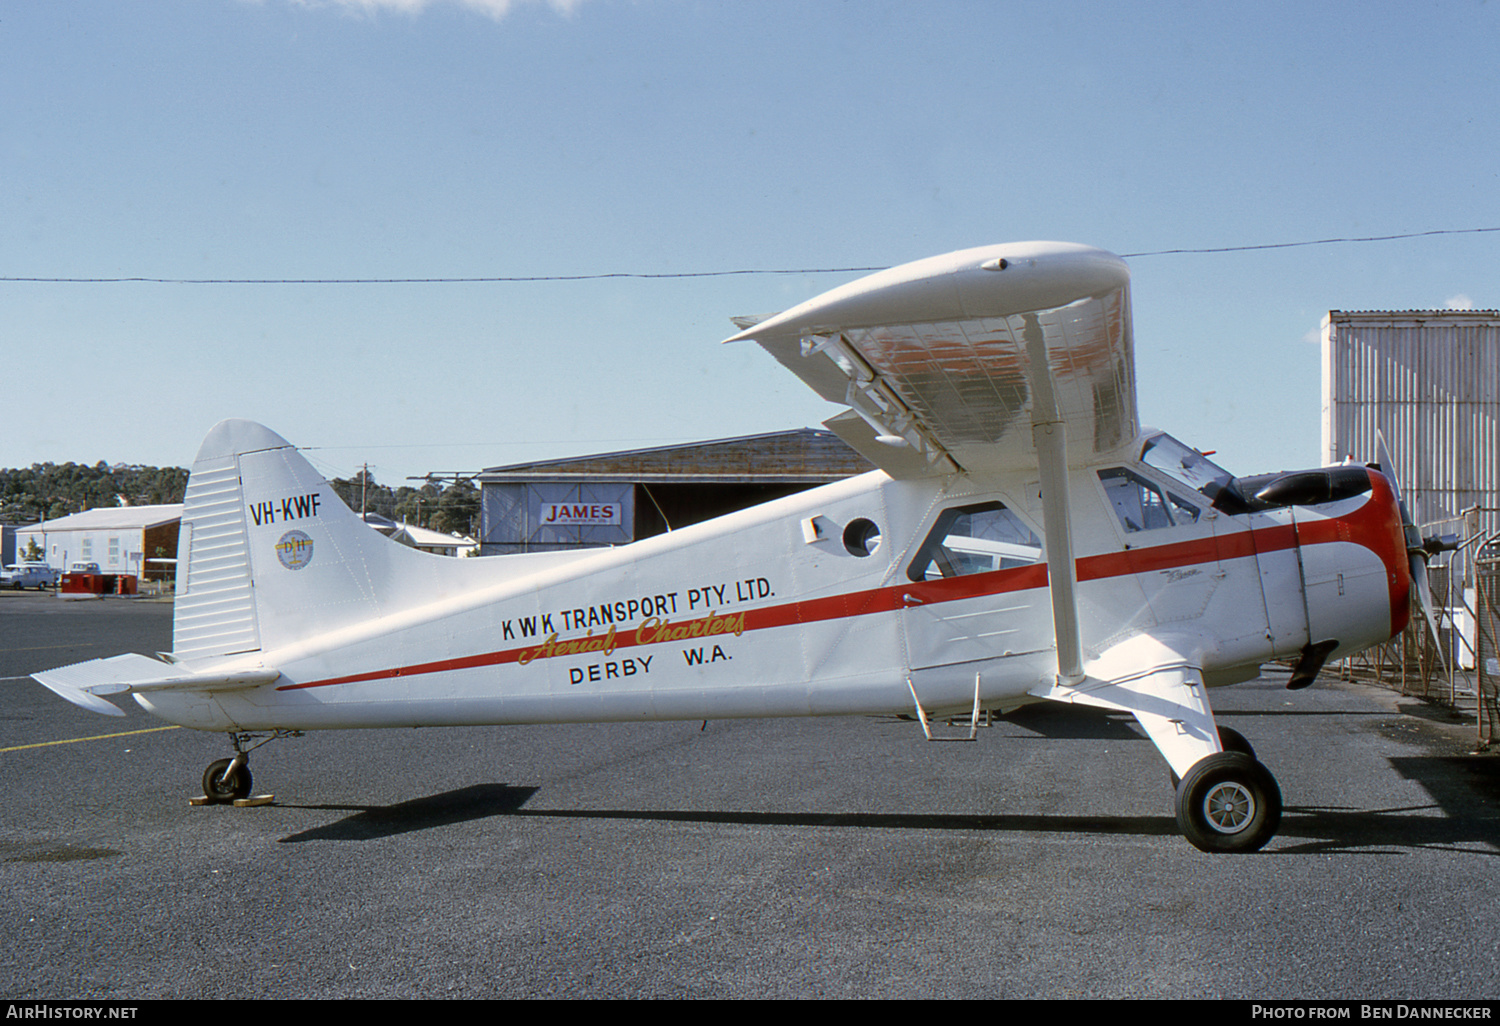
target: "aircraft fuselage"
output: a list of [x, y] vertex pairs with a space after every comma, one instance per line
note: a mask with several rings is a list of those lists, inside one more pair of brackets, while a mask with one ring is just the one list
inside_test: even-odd
[[[261, 623], [270, 645], [239, 660], [281, 670], [274, 685], [220, 692], [138, 694], [140, 704], [170, 722], [215, 731], [715, 718], [911, 712], [914, 693], [927, 710], [968, 709], [975, 697], [996, 710], [1023, 704], [1058, 672], [1036, 485], [995, 489], [965, 478], [897, 481], [875, 472], [625, 546], [588, 552], [444, 562], [445, 581], [405, 604], [338, 618], [309, 604], [289, 614], [298, 621], [326, 618], [325, 628], [275, 644], [276, 624]], [[1332, 502], [1229, 514], [1169, 476], [1138, 461], [1114, 461], [1070, 472], [1081, 632], [1086, 660], [1141, 630], [1182, 627], [1213, 638], [1201, 665], [1210, 685], [1248, 679], [1265, 660], [1294, 658], [1312, 643], [1335, 640], [1334, 657], [1383, 641], [1403, 627], [1407, 613], [1407, 579], [1399, 513], [1385, 477], [1371, 471], [1368, 491]], [[365, 535], [353, 551], [324, 543], [293, 578], [330, 559], [363, 560], [367, 545], [388, 545], [315, 487], [297, 524], [315, 538], [347, 517]], [[271, 499], [246, 495], [251, 548], [265, 549], [288, 525], [265, 514]], [[937, 540], [934, 527], [962, 523]], [[401, 550], [402, 559], [441, 559]]]

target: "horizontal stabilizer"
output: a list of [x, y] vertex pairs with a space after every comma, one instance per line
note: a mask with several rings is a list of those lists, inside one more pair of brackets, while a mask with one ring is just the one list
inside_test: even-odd
[[188, 674], [172, 664], [139, 654], [123, 654], [109, 658], [91, 660], [33, 674], [33, 678], [64, 699], [90, 711], [112, 716], [124, 716], [122, 710], [98, 696], [160, 690], [206, 691], [246, 688], [275, 681], [281, 675], [276, 669], [258, 668], [229, 673]]

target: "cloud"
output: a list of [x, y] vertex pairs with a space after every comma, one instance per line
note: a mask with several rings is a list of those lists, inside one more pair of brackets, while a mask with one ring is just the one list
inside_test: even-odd
[[290, 0], [304, 7], [332, 7], [367, 15], [395, 12], [416, 16], [429, 7], [444, 5], [455, 6], [478, 13], [497, 21], [503, 19], [512, 9], [527, 4], [544, 3], [559, 14], [572, 14], [584, 0]]
[[1450, 297], [1444, 303], [1444, 309], [1455, 310], [1471, 310], [1475, 309], [1474, 302], [1468, 295], [1460, 293]]

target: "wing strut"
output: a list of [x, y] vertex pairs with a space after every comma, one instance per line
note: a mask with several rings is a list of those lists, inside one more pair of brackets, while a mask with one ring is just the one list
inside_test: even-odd
[[1047, 564], [1058, 659], [1058, 682], [1069, 687], [1084, 681], [1081, 639], [1076, 597], [1077, 576], [1073, 550], [1069, 499], [1066, 424], [1058, 410], [1044, 331], [1036, 314], [1025, 314], [1021, 333], [1027, 352], [1027, 364], [1033, 398], [1032, 419], [1033, 440], [1039, 466]]

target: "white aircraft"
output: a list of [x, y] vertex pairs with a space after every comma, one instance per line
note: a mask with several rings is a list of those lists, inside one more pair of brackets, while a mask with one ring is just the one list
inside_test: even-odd
[[1177, 820], [1187, 840], [1205, 851], [1256, 851], [1273, 836], [1282, 814], [1279, 787], [1240, 734], [1215, 724], [1206, 688], [1255, 678], [1265, 660], [1297, 660], [1290, 687], [1309, 685], [1325, 662], [1385, 641], [1404, 628], [1427, 553], [1388, 475], [1363, 464], [1237, 479], [1188, 446], [1137, 423], [1128, 268], [1118, 256], [1079, 245], [1039, 242], [970, 249], [878, 272], [745, 328], [727, 341], [754, 340], [843, 412], [826, 423], [878, 470], [621, 547], [456, 560], [413, 551], [369, 530], [290, 443], [259, 424], [228, 419], [211, 430], [193, 465], [181, 523], [173, 652], [99, 659], [33, 675], [56, 694], [95, 712], [124, 715], [101, 696], [128, 692], [148, 712], [181, 726], [228, 733], [236, 754], [204, 772], [205, 794], [222, 801], [250, 793], [249, 750], [276, 737], [317, 729], [902, 713], [922, 718], [1008, 711], [1041, 699], [1130, 712], [1177, 776]]

